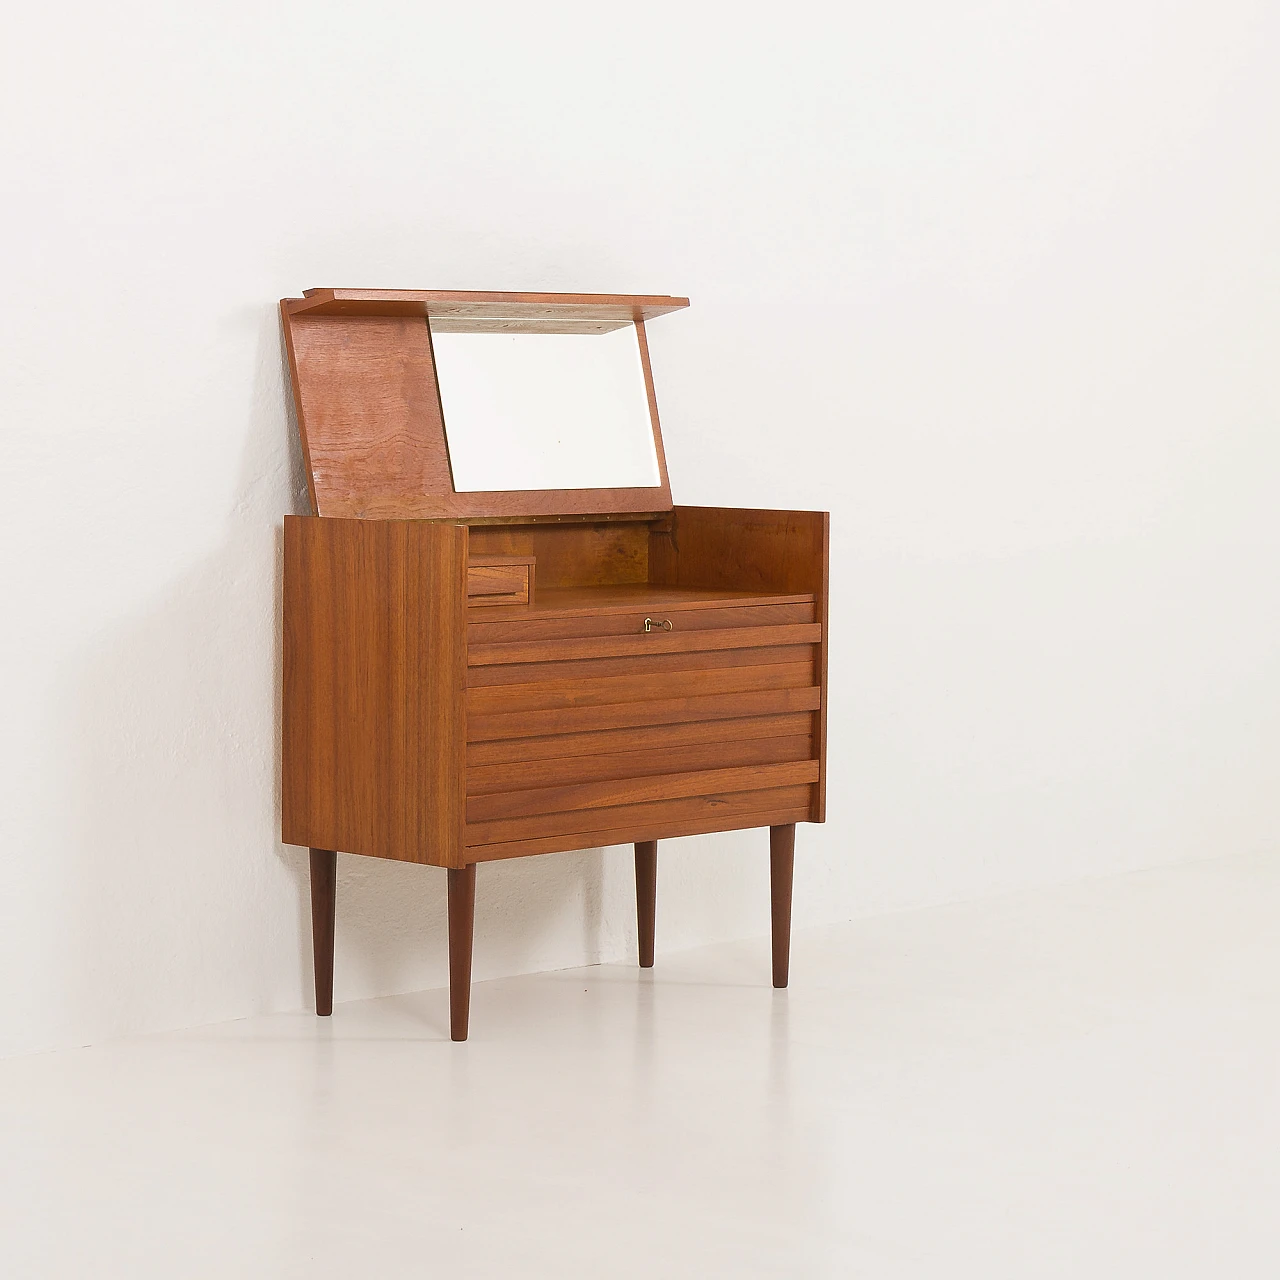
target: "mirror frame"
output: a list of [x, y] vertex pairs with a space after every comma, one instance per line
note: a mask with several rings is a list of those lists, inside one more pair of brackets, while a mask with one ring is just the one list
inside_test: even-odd
[[[458, 520], [472, 523], [528, 519], [648, 516], [671, 511], [672, 501], [645, 328], [646, 320], [688, 306], [688, 299], [664, 296], [472, 293], [431, 291], [315, 289], [280, 304], [312, 510], [321, 516]], [[459, 492], [454, 491], [430, 335], [432, 325], [440, 332], [602, 333], [631, 324], [636, 330], [661, 484], [641, 488]]]

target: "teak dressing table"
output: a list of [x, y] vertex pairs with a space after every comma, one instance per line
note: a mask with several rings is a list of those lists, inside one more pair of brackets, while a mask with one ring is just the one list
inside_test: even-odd
[[[317, 1013], [332, 1012], [336, 850], [447, 868], [452, 1038], [467, 1037], [476, 867], [482, 861], [634, 843], [641, 966], [653, 964], [657, 842], [664, 838], [756, 827], [770, 830], [774, 986], [787, 985], [795, 823], [824, 821], [828, 547], [827, 513], [672, 506], [644, 325], [689, 304], [673, 297], [318, 289], [280, 303], [313, 516], [285, 518], [282, 791], [283, 841], [309, 847]], [[456, 333], [598, 335], [634, 329], [659, 483], [631, 487], [456, 491], [433, 337]]]

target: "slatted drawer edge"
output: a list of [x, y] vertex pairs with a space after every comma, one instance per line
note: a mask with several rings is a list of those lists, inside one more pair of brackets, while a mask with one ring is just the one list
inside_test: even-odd
[[467, 804], [467, 821], [472, 823], [623, 805], [751, 791], [817, 782], [820, 768], [816, 759], [763, 765], [756, 765], [582, 783], [469, 797]]
[[763, 714], [731, 718], [535, 736], [469, 741], [466, 748], [466, 766], [502, 765], [675, 746], [709, 745], [726, 741], [790, 736], [813, 733], [813, 715], [806, 710], [785, 713]]
[[810, 821], [810, 806], [765, 809], [748, 813], [721, 817], [671, 821], [647, 820], [614, 830], [585, 833], [574, 833], [530, 839], [468, 846], [468, 859], [476, 861], [495, 861], [521, 856], [625, 845], [638, 841], [659, 840], [727, 831], [751, 829]]
[[811, 687], [628, 702], [575, 708], [467, 715], [467, 743], [497, 739], [554, 736], [595, 730], [682, 723], [817, 710], [822, 698], [818, 686]]
[[822, 635], [821, 623], [714, 629], [697, 631], [524, 641], [519, 643], [473, 644], [468, 647], [468, 665], [543, 662], [621, 656], [643, 657], [647, 655], [819, 643]]
[[616, 749], [578, 755], [467, 765], [466, 790], [468, 797], [515, 791], [528, 791], [587, 783], [728, 768], [768, 765], [815, 759], [811, 720], [802, 732], [783, 735], [734, 737], [710, 743], [674, 744], [667, 743], [638, 747], [624, 745]]
[[812, 656], [797, 662], [756, 667], [736, 666], [690, 672], [636, 673], [603, 677], [540, 681], [517, 685], [498, 685], [466, 690], [466, 706], [469, 714], [502, 714], [528, 711], [561, 709], [570, 711], [587, 706], [600, 706], [690, 696], [756, 692], [815, 686], [815, 671]]
[[752, 791], [653, 801], [600, 808], [591, 808], [466, 824], [464, 838], [468, 845], [486, 844], [625, 828], [640, 822], [690, 821], [696, 824], [707, 820], [772, 809], [807, 807], [811, 801], [814, 784], [800, 784]]
[[496, 618], [474, 615], [468, 619], [468, 640], [469, 644], [527, 642], [541, 640], [634, 634], [639, 631], [645, 616], [669, 617], [680, 631], [728, 627], [771, 626], [815, 622], [816, 607], [810, 597], [790, 597], [764, 604], [757, 602], [731, 602], [711, 608], [696, 607], [672, 603], [652, 605], [649, 609], [634, 607], [561, 613], [540, 609], [533, 615], [525, 614], [517, 618], [501, 614]]

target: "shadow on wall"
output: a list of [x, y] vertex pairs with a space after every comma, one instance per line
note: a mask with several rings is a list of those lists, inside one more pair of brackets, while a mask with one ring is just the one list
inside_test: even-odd
[[[308, 511], [304, 473], [275, 308], [261, 315], [245, 453], [222, 545], [158, 594], [146, 612], [99, 634], [62, 705], [68, 736], [67, 812], [70, 894], [63, 1024], [82, 1042], [130, 1032], [215, 1021], [264, 1011], [312, 1007], [307, 852], [279, 841], [282, 514]], [[338, 859], [337, 1000], [441, 986], [447, 979], [444, 871], [357, 857]], [[600, 958], [604, 870], [600, 851], [481, 868], [477, 898], [476, 977], [584, 963]], [[448, 1035], [442, 1000], [439, 1031]]]

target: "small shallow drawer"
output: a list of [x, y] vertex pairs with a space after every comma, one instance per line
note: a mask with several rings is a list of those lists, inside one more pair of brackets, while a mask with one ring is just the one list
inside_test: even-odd
[[531, 604], [534, 599], [535, 557], [513, 557], [484, 556], [470, 558], [468, 562], [467, 591], [469, 606]]

